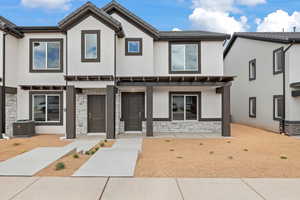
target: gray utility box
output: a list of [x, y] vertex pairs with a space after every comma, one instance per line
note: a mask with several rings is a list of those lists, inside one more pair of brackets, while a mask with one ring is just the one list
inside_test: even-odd
[[30, 137], [35, 135], [35, 122], [30, 120], [20, 120], [14, 123], [13, 124], [13, 136], [16, 137]]

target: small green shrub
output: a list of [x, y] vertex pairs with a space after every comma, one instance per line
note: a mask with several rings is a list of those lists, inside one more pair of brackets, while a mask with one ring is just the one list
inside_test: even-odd
[[201, 146], [204, 144], [202, 143], [198, 144]]
[[244, 149], [245, 152], [249, 151], [247, 150], [249, 149]]
[[106, 143], [109, 141], [106, 139], [103, 141]]
[[97, 147], [96, 146], [95, 151], [98, 151], [99, 149], [99, 147]]
[[76, 159], [80, 158], [79, 157], [79, 155], [77, 154], [73, 154], [73, 158]]
[[165, 139], [165, 142], [169, 142], [171, 141], [167, 139], [166, 141]]
[[281, 157], [279, 158], [285, 160], [289, 158], [286, 156], [279, 156]]
[[55, 165], [55, 169], [56, 171], [60, 170], [65, 169], [65, 164], [62, 162], [60, 162]]
[[232, 160], [233, 158], [233, 156], [229, 156], [228, 159]]
[[90, 154], [92, 155], [96, 152], [93, 150], [89, 152], [91, 153]]
[[100, 147], [104, 147], [105, 145], [105, 143], [101, 142], [100, 145]]
[[180, 156], [175, 157], [178, 159], [182, 159], [184, 157]]
[[18, 146], [22, 144], [20, 143], [16, 143], [18, 142], [14, 143], [13, 142], [13, 146]]
[[90, 153], [91, 152], [87, 151], [86, 150], [85, 155], [90, 155]]
[[212, 154], [210, 155], [214, 154], [214, 151], [210, 151], [209, 154]]
[[176, 151], [174, 149], [170, 149], [170, 151]]
[[227, 141], [228, 144], [232, 142], [231, 141]]

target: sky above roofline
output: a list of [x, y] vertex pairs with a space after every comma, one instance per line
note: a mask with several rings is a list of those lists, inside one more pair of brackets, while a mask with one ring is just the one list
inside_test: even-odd
[[[141, 0], [118, 0], [119, 3], [155, 27], [160, 30], [201, 30], [230, 33], [241, 31], [292, 31], [294, 26], [300, 32], [300, 1], [296, 0]], [[4, 0], [0, 0], [0, 14], [19, 26], [55, 26], [62, 19], [71, 12], [85, 3], [87, 0], [12, 0], [8, 1]], [[95, 5], [101, 7], [110, 2], [110, 0], [91, 0]]]

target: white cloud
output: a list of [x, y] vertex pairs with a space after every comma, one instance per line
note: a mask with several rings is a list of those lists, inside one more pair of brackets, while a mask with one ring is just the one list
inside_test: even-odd
[[180, 29], [175, 27], [175, 28], [172, 29], [172, 31], [183, 31]]
[[189, 20], [192, 22], [193, 26], [199, 28], [203, 30], [207, 30], [211, 31], [228, 33], [230, 34], [234, 32], [245, 31], [248, 29], [247, 21], [247, 17], [243, 16], [239, 19], [236, 19], [229, 14], [228, 12], [216, 11], [211, 11], [201, 8], [195, 8], [193, 12], [189, 17]]
[[296, 11], [290, 15], [286, 12], [282, 10], [278, 10], [274, 12], [269, 14], [263, 19], [257, 19], [256, 22], [258, 26], [257, 27], [257, 31], [260, 32], [269, 32], [267, 31], [274, 32], [281, 32], [284, 27], [285, 32], [286, 31], [293, 31], [293, 27], [295, 26], [299, 28], [300, 26], [300, 12], [296, 12]]
[[266, 3], [266, 0], [192, 0], [193, 6], [193, 11], [189, 18], [192, 24], [195, 28], [200, 29], [211, 31], [230, 33], [241, 31], [247, 31], [249, 27], [247, 23], [247, 16], [242, 16], [238, 18], [232, 16], [232, 13], [242, 13], [237, 6], [239, 5], [248, 6], [254, 6], [260, 4]]
[[31, 8], [38, 8], [55, 9], [61, 9], [68, 10], [70, 8], [70, 4], [71, 0], [21, 0], [21, 3], [25, 6]]

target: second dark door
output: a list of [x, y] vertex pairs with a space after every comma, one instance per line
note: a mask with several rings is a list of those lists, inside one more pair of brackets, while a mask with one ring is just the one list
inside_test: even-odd
[[88, 98], [88, 132], [91, 133], [101, 133], [106, 132], [106, 100], [105, 95], [89, 95]]
[[141, 92], [139, 93], [129, 93], [125, 92], [127, 93], [122, 93], [122, 114], [124, 122], [125, 130], [126, 131], [142, 131], [142, 121], [144, 120], [145, 116], [145, 94]]

